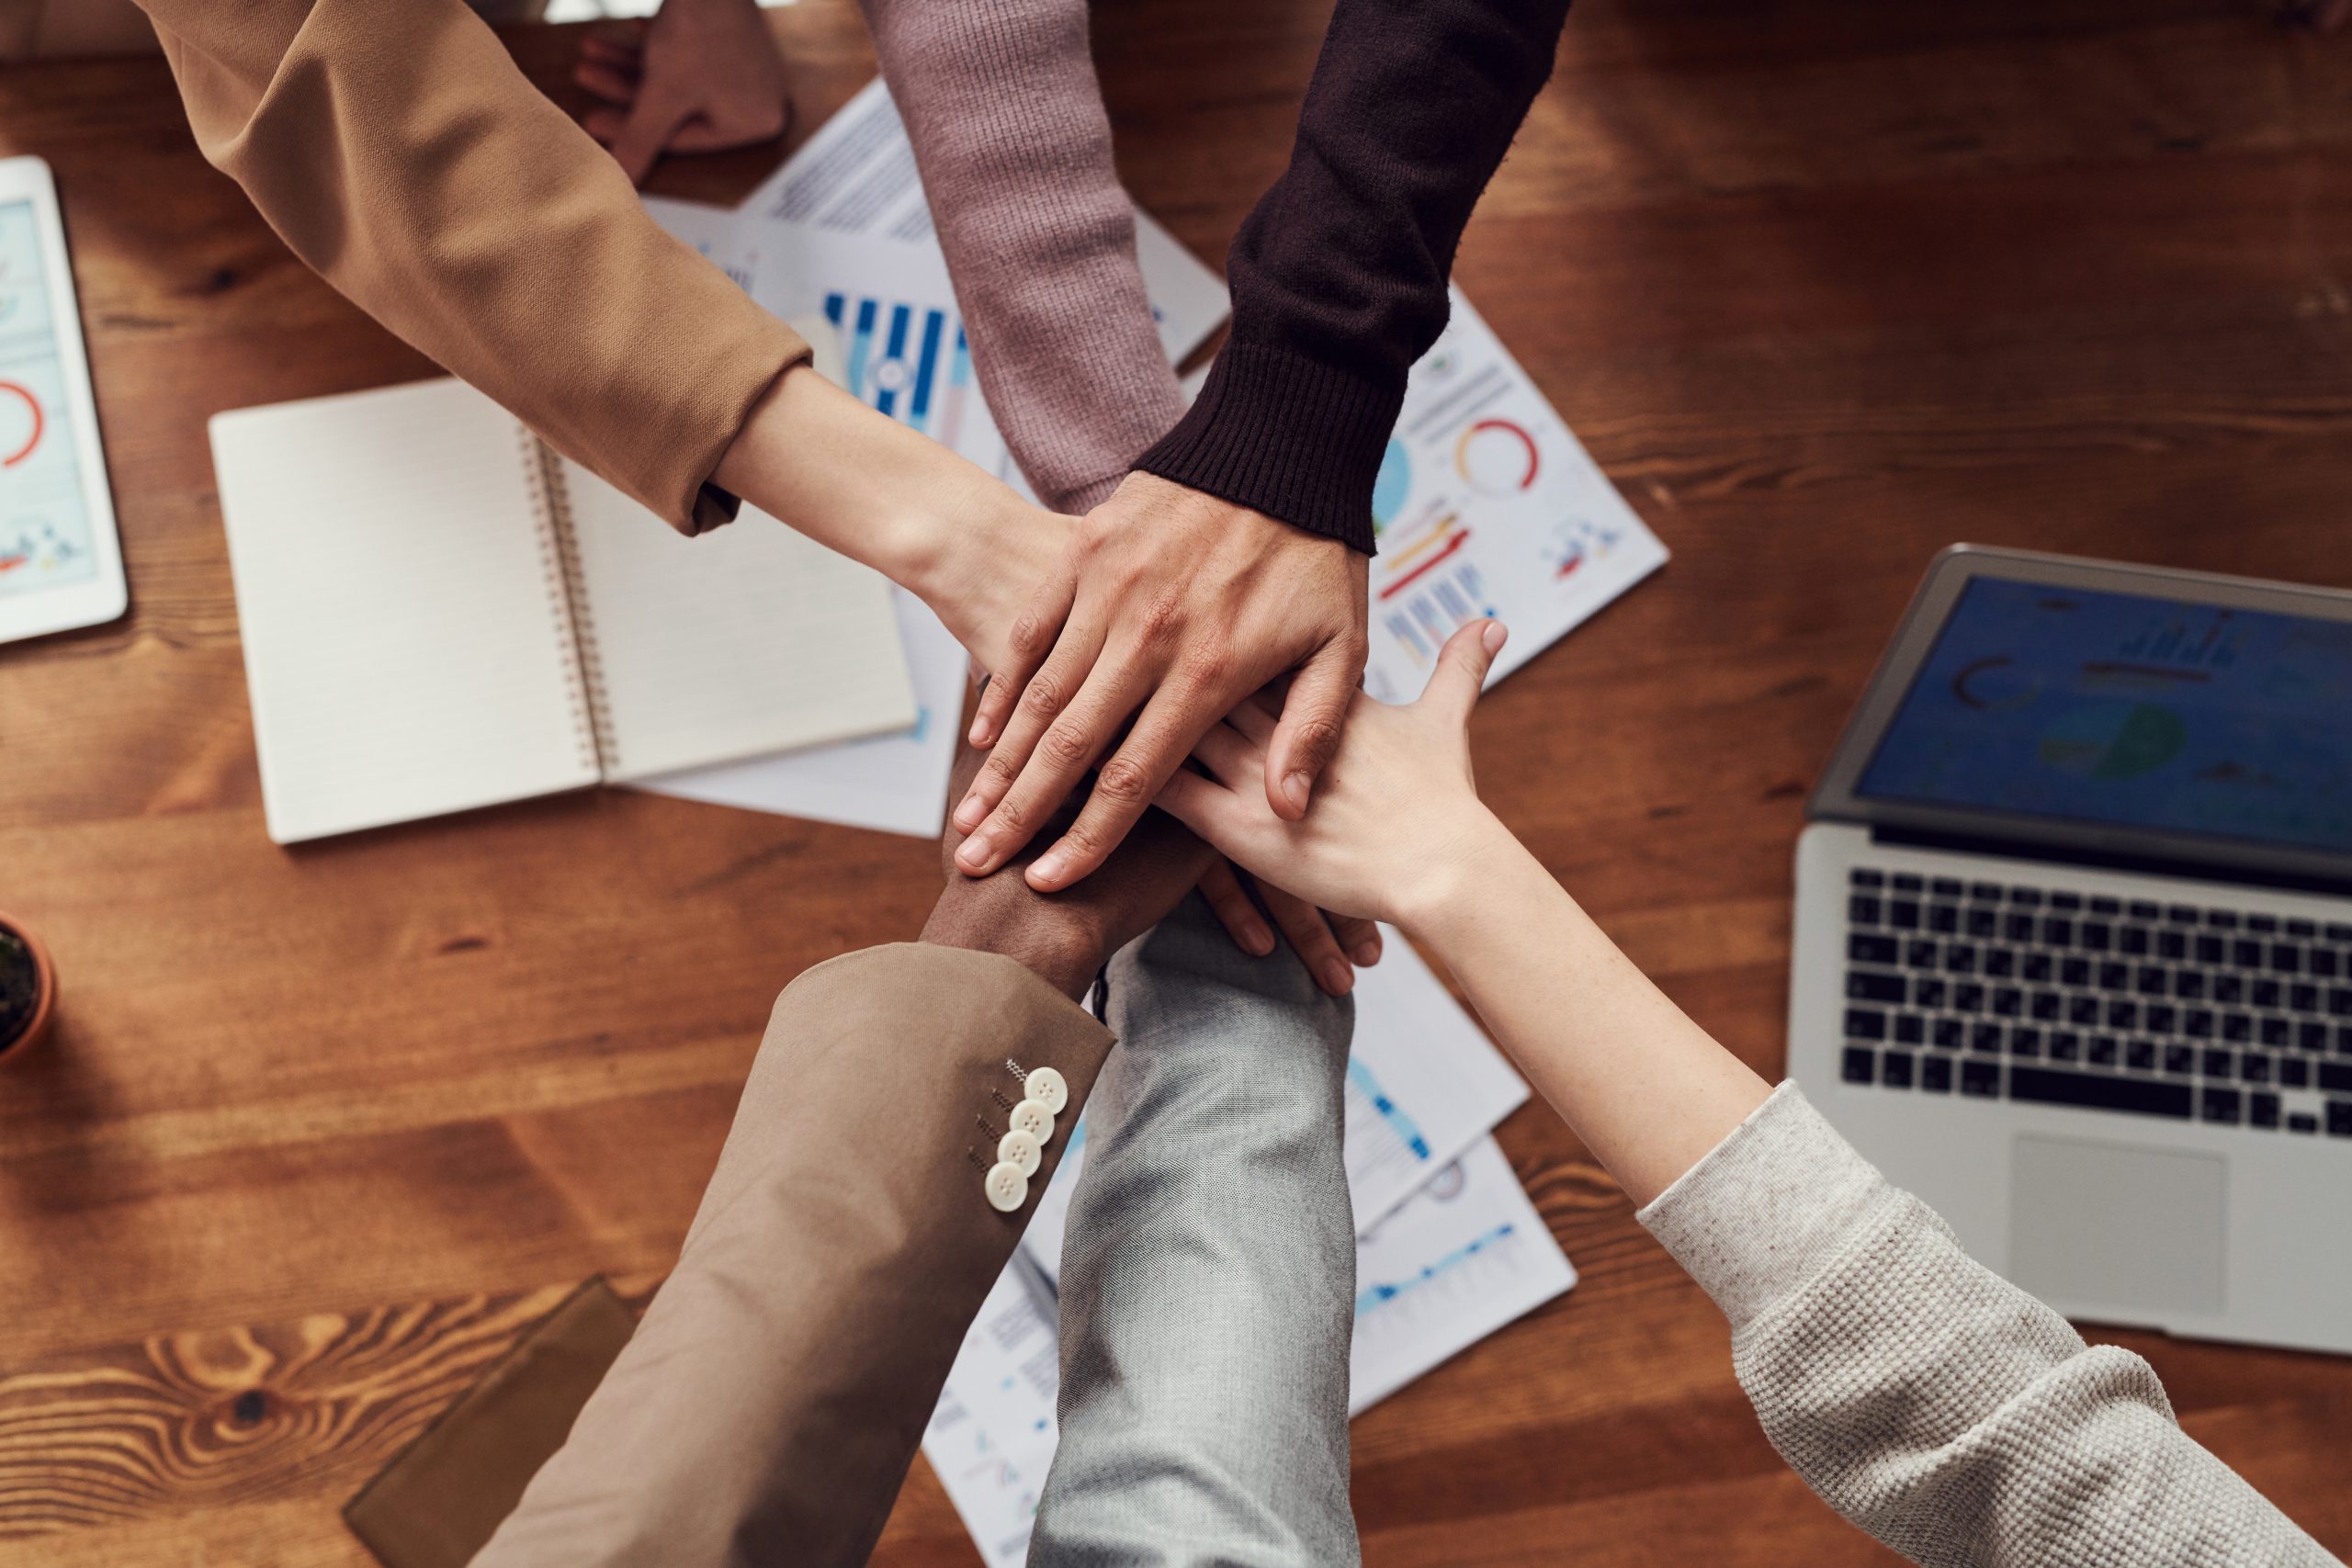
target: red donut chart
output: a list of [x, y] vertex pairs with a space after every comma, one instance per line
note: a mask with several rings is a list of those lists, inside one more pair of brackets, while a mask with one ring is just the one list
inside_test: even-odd
[[45, 415], [40, 401], [28, 389], [11, 381], [0, 380], [0, 394], [8, 394], [21, 399], [29, 412], [31, 420], [30, 432], [20, 447], [0, 458], [0, 468], [12, 467], [27, 458], [39, 446], [45, 429]]
[[[1507, 494], [1529, 489], [1536, 479], [1540, 465], [1539, 450], [1532, 436], [1516, 423], [1499, 418], [1487, 418], [1476, 421], [1464, 429], [1456, 443], [1454, 455], [1455, 468], [1463, 479], [1486, 493]], [[1507, 481], [1500, 491], [1488, 490], [1473, 473], [1469, 455], [1471, 446], [1480, 436], [1492, 433], [1515, 441], [1524, 453], [1524, 468], [1514, 481]]]

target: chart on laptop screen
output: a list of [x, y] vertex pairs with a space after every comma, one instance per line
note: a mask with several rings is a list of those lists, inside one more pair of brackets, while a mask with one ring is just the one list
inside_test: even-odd
[[29, 202], [0, 202], [0, 595], [17, 594], [87, 580], [96, 570], [86, 503], [65, 390], [65, 375], [54, 335], [52, 308], [41, 259], [39, 229]]
[[2352, 623], [1990, 578], [1975, 578], [1965, 588], [1859, 783], [1859, 795], [2344, 852], [2352, 850]]

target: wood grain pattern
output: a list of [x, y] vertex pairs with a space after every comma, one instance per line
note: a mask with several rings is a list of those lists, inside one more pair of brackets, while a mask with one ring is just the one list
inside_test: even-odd
[[[934, 852], [915, 842], [607, 790], [281, 852], [267, 844], [204, 420], [216, 410], [420, 377], [432, 368], [320, 285], [193, 151], [160, 61], [0, 71], [0, 152], [46, 155], [61, 179], [131, 581], [133, 613], [118, 626], [0, 649], [0, 902], [40, 924], [65, 980], [58, 1036], [0, 1079], [0, 1564], [364, 1564], [335, 1511], [361, 1482], [571, 1283], [600, 1270], [648, 1286], [674, 1258], [775, 990], [811, 962], [915, 930], [937, 884]], [[1457, 278], [1676, 556], [1670, 568], [1498, 689], [1476, 721], [1480, 779], [1506, 820], [1702, 1021], [1767, 1074], [1781, 1063], [1791, 852], [1804, 795], [1928, 555], [1957, 537], [2352, 585], [2352, 46], [2281, 32], [2253, 0], [1991, 0], [1936, 8], [1845, 0], [1584, 0], [1547, 89], [1464, 241]], [[1730, 1375], [1724, 1325], [1557, 1120], [1524, 1110], [1502, 1140], [1583, 1283], [1357, 1421], [1355, 1496], [1371, 1564], [1844, 1564], [1890, 1561], [1812, 1499], [1766, 1446]], [[1329, 0], [1102, 0], [1095, 39], [1127, 183], [1184, 241], [1213, 260], [1283, 157]], [[2161, 1371], [2187, 1426], [2337, 1551], [2352, 1551], [2352, 1361], [2117, 1334]], [[851, 0], [807, 0], [780, 13], [805, 134], [872, 73]], [[934, 1478], [918, 1464], [876, 1559], [891, 1568], [969, 1567], [976, 1556]], [[775, 163], [775, 148], [666, 168], [665, 193], [731, 200]], [[516, 36], [525, 68], [563, 99], [572, 34]]]

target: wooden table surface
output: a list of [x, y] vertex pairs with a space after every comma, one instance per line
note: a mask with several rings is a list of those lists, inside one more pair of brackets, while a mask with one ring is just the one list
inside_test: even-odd
[[[812, 962], [914, 932], [937, 885], [930, 845], [610, 789], [281, 852], [265, 839], [235, 613], [203, 426], [214, 411], [413, 378], [431, 369], [314, 279], [194, 151], [160, 60], [0, 71], [0, 152], [46, 155], [62, 185], [134, 604], [118, 625], [0, 649], [0, 901], [47, 936], [64, 976], [61, 1030], [0, 1077], [0, 1563], [359, 1564], [336, 1508], [538, 1314], [597, 1270], [645, 1290], [673, 1259], [775, 991]], [[1768, 1076], [1781, 1065], [1792, 850], [1804, 795], [1923, 566], [1939, 546], [1967, 538], [2352, 586], [2352, 45], [2283, 32], [2250, 0], [1988, 0], [1941, 7], [1839, 1], [1586, 0], [1572, 18], [1559, 69], [1467, 233], [1456, 277], [1675, 556], [1669, 568], [1498, 688], [1476, 721], [1479, 777], [1510, 826], [1701, 1021]], [[1625, 1200], [1553, 1116], [1530, 1107], [1502, 1132], [1516, 1168], [1583, 1276], [1573, 1293], [1425, 1378], [1355, 1423], [1355, 1498], [1371, 1563], [1857, 1563], [1888, 1559], [1815, 1501], [1770, 1452], [1731, 1377], [1723, 1320], [1634, 1222]], [[1139, 199], [1210, 259], [1282, 162], [1327, 8], [1266, 0], [1106, 0], [1095, 28], [1125, 175]], [[2352, 1551], [2352, 1360], [2118, 1335], [2158, 1367], [2188, 1428], [2338, 1551]], [[872, 73], [872, 55], [849, 0], [809, 0], [780, 14], [806, 131]], [[976, 1556], [934, 1477], [917, 1464], [876, 1561], [968, 1565]], [[775, 147], [666, 170], [657, 189], [731, 200], [776, 160]], [[542, 31], [516, 40], [534, 77], [560, 90], [573, 38]]]

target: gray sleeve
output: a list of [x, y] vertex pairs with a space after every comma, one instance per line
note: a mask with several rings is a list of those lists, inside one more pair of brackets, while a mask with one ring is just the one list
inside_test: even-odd
[[1841, 1516], [1922, 1564], [2322, 1564], [2336, 1561], [2234, 1472], [2178, 1428], [2158, 1378], [2143, 1359], [2116, 1347], [2088, 1347], [2055, 1312], [1970, 1258], [1933, 1211], [1889, 1183], [1826, 1123], [1792, 1083], [1786, 1085], [1638, 1216], [1727, 1314], [1736, 1373], [1776, 1450]]
[[1341, 1156], [1342, 1091], [1354, 1012], [1349, 1000], [1322, 995], [1287, 947], [1261, 960], [1242, 953], [1195, 894], [1157, 929], [1114, 958], [1108, 973], [1109, 1016], [1120, 1038], [1090, 1103], [1085, 1161], [1069, 1215], [1061, 1272], [1059, 1445], [1042, 1492], [1028, 1561], [1030, 1568], [1151, 1563], [1159, 1568], [1350, 1568], [1359, 1558], [1349, 1499], [1348, 1381], [1355, 1258], [1351, 1208]]

